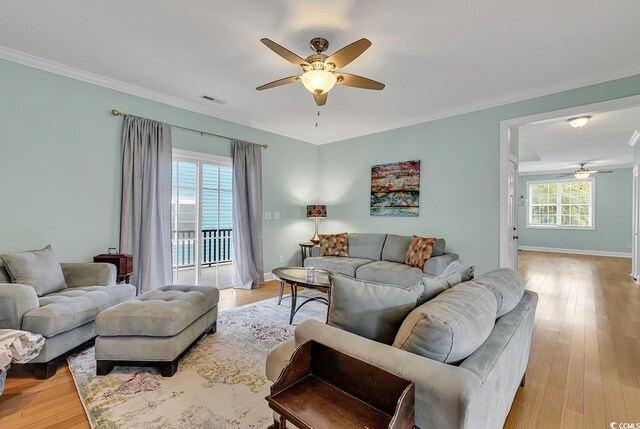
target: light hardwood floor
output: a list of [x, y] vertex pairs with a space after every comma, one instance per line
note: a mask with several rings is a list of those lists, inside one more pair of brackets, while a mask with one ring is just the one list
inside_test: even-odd
[[611, 422], [640, 422], [640, 289], [629, 275], [631, 268], [631, 259], [529, 252], [520, 252], [520, 270], [527, 283], [527, 288], [539, 293], [539, 299], [525, 388], [519, 390], [506, 425], [507, 428], [609, 428]]
[[[520, 269], [528, 288], [540, 294], [525, 389], [519, 389], [505, 428], [608, 428], [611, 422], [640, 422], [640, 289], [630, 277], [630, 259], [529, 252], [520, 252]], [[68, 369], [65, 364], [52, 379], [45, 381], [23, 380], [9, 380], [4, 394], [0, 399], [0, 428], [89, 428]], [[220, 308], [228, 308], [276, 296], [278, 292], [278, 283], [271, 282], [264, 287], [254, 291], [226, 290], [221, 293]]]

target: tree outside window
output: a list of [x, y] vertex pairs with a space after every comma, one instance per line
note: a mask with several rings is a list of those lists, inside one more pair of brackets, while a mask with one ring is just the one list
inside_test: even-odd
[[592, 229], [594, 225], [593, 221], [594, 179], [590, 179], [575, 181], [543, 181], [527, 182], [528, 196], [528, 218], [527, 227], [532, 227]]

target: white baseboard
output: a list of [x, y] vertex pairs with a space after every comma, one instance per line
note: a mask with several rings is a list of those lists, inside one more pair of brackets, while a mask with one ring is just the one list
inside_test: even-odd
[[272, 272], [267, 272], [265, 273], [264, 274], [265, 282], [267, 281], [274, 280], [274, 278]]
[[628, 258], [632, 257], [632, 253], [621, 252], [601, 251], [593, 250], [571, 249], [557, 248], [547, 247], [525, 246], [519, 246], [518, 250], [531, 251], [546, 252], [559, 253], [576, 254], [598, 256]]

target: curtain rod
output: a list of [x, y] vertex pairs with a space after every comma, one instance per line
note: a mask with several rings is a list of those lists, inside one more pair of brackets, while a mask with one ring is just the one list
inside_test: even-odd
[[[233, 138], [221, 135], [208, 132], [171, 124], [166, 124], [172, 127], [185, 130], [199, 133], [202, 135], [208, 135], [220, 138], [231, 140], [236, 140]], [[113, 116], [135, 116], [137, 115], [132, 115], [122, 112], [118, 111], [117, 109], [113, 109], [111, 112]], [[269, 145], [265, 144], [261, 144], [263, 149], [267, 149]], [[142, 118], [145, 119], [147, 118]]]

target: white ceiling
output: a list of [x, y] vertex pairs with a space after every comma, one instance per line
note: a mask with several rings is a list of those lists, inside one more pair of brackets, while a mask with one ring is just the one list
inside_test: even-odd
[[629, 144], [635, 130], [640, 130], [640, 107], [636, 107], [606, 112], [591, 113], [592, 117], [585, 127], [575, 129], [567, 123], [567, 118], [561, 118], [541, 123], [522, 126], [519, 131], [520, 151], [519, 170], [521, 174], [529, 174], [549, 172], [569, 172], [578, 169], [579, 163], [586, 162], [589, 169], [599, 169], [629, 167], [633, 164], [633, 149]]
[[[412, 0], [396, 2], [381, 0], [262, 0], [230, 1], [112, 0], [101, 2], [81, 0], [0, 0], [0, 52], [0, 56], [88, 80], [201, 112], [316, 143], [322, 143], [411, 124], [623, 76], [640, 73], [640, 0], [531, 0], [439, 1]], [[266, 36], [300, 55], [309, 55], [308, 41], [317, 35], [330, 40], [329, 54], [360, 37], [368, 37], [374, 45], [344, 70], [383, 82], [388, 86], [381, 92], [339, 87], [330, 92], [327, 105], [322, 108], [319, 126], [315, 127], [317, 109], [310, 94], [299, 83], [258, 93], [256, 86], [300, 71], [258, 42]], [[228, 102], [221, 106], [198, 99], [204, 93]]]

